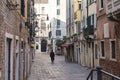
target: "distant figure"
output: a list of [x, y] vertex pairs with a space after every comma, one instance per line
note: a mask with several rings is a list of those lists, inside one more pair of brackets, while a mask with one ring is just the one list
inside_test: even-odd
[[54, 63], [54, 59], [55, 55], [52, 49], [50, 53], [51, 62]]

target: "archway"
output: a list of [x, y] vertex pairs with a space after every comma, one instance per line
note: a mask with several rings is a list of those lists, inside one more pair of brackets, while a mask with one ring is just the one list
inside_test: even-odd
[[47, 41], [46, 40], [42, 40], [41, 43], [41, 52], [46, 52], [47, 46]]

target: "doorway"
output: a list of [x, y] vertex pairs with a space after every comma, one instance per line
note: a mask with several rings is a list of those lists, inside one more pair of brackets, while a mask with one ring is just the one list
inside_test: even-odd
[[47, 41], [46, 40], [42, 40], [41, 43], [41, 52], [46, 52], [47, 46]]
[[17, 39], [16, 42], [16, 80], [19, 80], [19, 43]]
[[12, 39], [10, 38], [6, 38], [6, 80], [12, 80], [13, 76], [12, 78], [13, 70], [12, 72], [13, 68], [12, 70], [13, 65], [11, 64], [13, 64], [13, 60], [12, 47], [13, 46], [12, 43]]

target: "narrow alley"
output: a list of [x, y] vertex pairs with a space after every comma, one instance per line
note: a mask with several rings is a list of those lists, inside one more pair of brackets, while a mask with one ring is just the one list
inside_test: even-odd
[[54, 65], [53, 63], [52, 65], [50, 59], [49, 54], [36, 53], [36, 55], [34, 61], [32, 65], [31, 73], [28, 79], [29, 80], [86, 80], [87, 75], [89, 74], [90, 70], [77, 64], [73, 63], [69, 63], [65, 62], [64, 57], [65, 56], [57, 56], [56, 54], [55, 59]]

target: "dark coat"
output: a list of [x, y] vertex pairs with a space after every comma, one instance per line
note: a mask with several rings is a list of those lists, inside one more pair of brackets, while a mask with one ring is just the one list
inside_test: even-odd
[[54, 52], [50, 52], [50, 56], [53, 60], [55, 56]]

